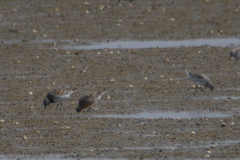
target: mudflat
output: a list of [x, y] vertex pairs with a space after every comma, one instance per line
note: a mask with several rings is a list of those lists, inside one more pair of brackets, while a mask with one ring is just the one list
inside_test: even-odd
[[[56, 155], [64, 159], [99, 158], [108, 159], [180, 159], [202, 159], [206, 158], [219, 159], [239, 158], [240, 146], [239, 132], [240, 128], [239, 117], [239, 65], [232, 58], [229, 62], [229, 51], [236, 46], [215, 47], [207, 45], [196, 47], [187, 46], [166, 48], [103, 49], [83, 50], [71, 49], [71, 46], [84, 46], [102, 42], [129, 41], [205, 39], [213, 38], [239, 38], [240, 32], [239, 24], [240, 10], [238, 0], [228, 1], [160, 1], [154, 0], [150, 1], [136, 0], [132, 3], [121, 1], [118, 5], [117, 0], [61, 1], [2, 1], [0, 7], [0, 39], [0, 62], [1, 66], [0, 81], [0, 105], [1, 109], [0, 120], [0, 151], [1, 155], [9, 158]], [[47, 93], [55, 88], [62, 89], [78, 88], [71, 98], [63, 102], [63, 107], [52, 104], [44, 110], [43, 101]], [[194, 91], [193, 83], [187, 77], [185, 69], [206, 74], [214, 85], [213, 93], [208, 89]], [[78, 101], [82, 96], [103, 89], [108, 90], [99, 102], [91, 106], [91, 111], [76, 112]]]

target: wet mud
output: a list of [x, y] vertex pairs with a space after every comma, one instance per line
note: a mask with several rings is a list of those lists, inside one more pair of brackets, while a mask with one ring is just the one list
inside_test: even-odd
[[[180, 159], [200, 159], [209, 158], [216, 159], [239, 158], [240, 146], [239, 130], [240, 126], [239, 106], [240, 102], [239, 65], [234, 59], [229, 60], [229, 50], [239, 45], [216, 46], [204, 45], [196, 47], [185, 45], [179, 47], [115, 48], [106, 48], [85, 50], [71, 47], [72, 46], [85, 46], [100, 42], [164, 40], [176, 40], [226, 38], [239, 38], [240, 31], [239, 24], [239, 1], [173, 1], [135, 1], [131, 4], [127, 1], [120, 1], [120, 5], [114, 0], [96, 1], [2, 1], [0, 7], [0, 36], [1, 40], [0, 49], [0, 95], [0, 105], [1, 109], [0, 118], [0, 149], [1, 157], [15, 159], [19, 157], [46, 157], [55, 155], [65, 159], [99, 158], [108, 159]], [[47, 93], [56, 88], [67, 89], [76, 87], [77, 89], [70, 99], [62, 102], [63, 107], [52, 104], [44, 110], [43, 101]], [[213, 92], [208, 89], [195, 91], [184, 70], [186, 70], [204, 73], [209, 76], [215, 88]], [[80, 113], [76, 112], [78, 100], [84, 95], [104, 89], [108, 90], [99, 102], [91, 106], [91, 112], [84, 111]]]

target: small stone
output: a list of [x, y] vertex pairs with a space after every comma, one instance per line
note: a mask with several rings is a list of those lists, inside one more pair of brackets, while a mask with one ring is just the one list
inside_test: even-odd
[[98, 52], [96, 53], [100, 55], [102, 53]]
[[192, 85], [191, 88], [194, 89], [197, 87], [194, 85]]
[[99, 10], [103, 10], [105, 7], [104, 6], [100, 6], [99, 9]]
[[113, 51], [108, 52], [111, 54], [113, 54]]
[[58, 51], [58, 49], [57, 48], [53, 48], [54, 51]]
[[112, 78], [109, 80], [112, 82], [116, 81]]
[[2, 119], [1, 118], [0, 123], [4, 123], [6, 121]]
[[34, 106], [30, 106], [29, 108], [30, 110], [34, 109]]
[[133, 85], [129, 85], [129, 87], [133, 87]]
[[195, 134], [195, 132], [193, 131], [190, 132], [193, 134]]
[[172, 21], [175, 21], [175, 19], [173, 18], [169, 19]]
[[27, 140], [27, 137], [25, 136], [22, 137], [24, 138], [22, 139]]
[[143, 78], [146, 80], [149, 78], [145, 77]]
[[59, 122], [58, 121], [54, 121], [54, 124], [58, 124]]
[[89, 12], [90, 11], [86, 10], [86, 14], [89, 14]]
[[121, 125], [122, 124], [118, 124], [119, 128]]
[[68, 51], [66, 51], [66, 54], [70, 54], [70, 52]]
[[85, 3], [85, 5], [89, 5], [89, 3], [85, 1], [84, 5]]
[[110, 99], [110, 96], [108, 96], [107, 99]]
[[206, 158], [207, 158], [210, 156], [208, 155], [203, 156]]
[[232, 122], [231, 121], [231, 125], [234, 125], [236, 123]]
[[210, 154], [212, 152], [209, 150], [206, 152]]
[[76, 68], [72, 65], [71, 68], [73, 70]]
[[35, 34], [37, 32], [34, 28], [33, 31]]
[[33, 95], [33, 92], [30, 92], [27, 94], [32, 95]]
[[79, 42], [79, 40], [77, 39], [75, 39], [75, 42]]

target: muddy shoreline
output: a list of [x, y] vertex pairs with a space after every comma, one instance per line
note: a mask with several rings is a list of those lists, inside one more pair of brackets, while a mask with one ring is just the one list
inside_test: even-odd
[[[1, 42], [0, 47], [1, 63], [0, 86], [0, 105], [1, 109], [0, 120], [0, 150], [1, 156], [13, 159], [40, 156], [46, 157], [54, 155], [59, 156], [63, 159], [101, 158], [106, 159], [202, 159], [206, 158], [217, 159], [239, 158], [240, 147], [239, 131], [240, 127], [239, 118], [240, 89], [239, 84], [239, 64], [233, 60], [229, 61], [229, 51], [236, 46], [216, 47], [205, 45], [197, 47], [186, 46], [169, 48], [99, 49], [85, 50], [71, 49], [64, 49], [64, 45], [75, 46], [89, 45], [97, 42], [137, 40], [141, 41], [154, 40], [179, 40], [211, 38], [239, 38], [240, 33], [239, 22], [239, 4], [238, 0], [221, 2], [209, 1], [197, 1], [193, 2], [185, 1], [136, 1], [130, 6], [127, 1], [121, 1], [119, 6], [116, 1], [86, 1], [89, 3], [74, 1], [30, 1], [3, 1], [1, 6], [0, 19], [1, 24], [0, 31]], [[50, 105], [44, 111], [42, 102], [48, 92], [56, 88], [79, 88], [69, 100], [63, 102], [63, 106], [57, 109], [55, 104]], [[185, 69], [205, 73], [210, 77], [216, 89], [212, 92], [208, 89], [194, 91], [192, 84], [187, 78]], [[84, 95], [104, 89], [108, 90], [100, 102], [92, 106], [92, 112], [77, 113], [76, 109], [79, 98]], [[155, 113], [178, 114], [183, 113], [197, 113], [196, 117], [187, 116], [170, 118], [164, 116], [150, 117]], [[110, 115], [118, 115], [123, 117], [114, 118]], [[136, 113], [141, 116], [135, 118]]]

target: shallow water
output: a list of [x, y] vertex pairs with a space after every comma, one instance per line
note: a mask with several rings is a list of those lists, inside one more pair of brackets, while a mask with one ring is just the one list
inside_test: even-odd
[[107, 118], [142, 118], [147, 119], [152, 118], [156, 119], [160, 118], [164, 118], [179, 119], [179, 118], [184, 119], [198, 118], [205, 117], [210, 118], [225, 117], [229, 117], [232, 115], [225, 113], [201, 111], [182, 112], [157, 112], [153, 113], [145, 111], [146, 112], [138, 113], [140, 114], [120, 115], [115, 114], [103, 115], [96, 115], [92, 117]]
[[[0, 159], [2, 160], [17, 159], [32, 160], [32, 159], [43, 160], [47, 159], [48, 160], [57, 160], [61, 159], [68, 160], [79, 159], [76, 157], [77, 158], [73, 157], [69, 157], [58, 155], [54, 155], [50, 156], [52, 155], [40, 156], [29, 156], [25, 155], [27, 156], [19, 155], [11, 155], [7, 156], [3, 155], [0, 155]], [[120, 159], [116, 158], [118, 159], [106, 158], [84, 158], [80, 160], [127, 160], [125, 159]]]
[[240, 99], [240, 97], [234, 96], [216, 96], [215, 95], [214, 100], [228, 100], [226, 99], [232, 100], [230, 99], [235, 100], [236, 100]]
[[108, 48], [111, 49], [132, 49], [151, 48], [168, 48], [185, 46], [189, 46], [194, 47], [206, 45], [217, 47], [226, 47], [232, 45], [240, 46], [240, 39], [234, 38], [225, 38], [219, 39], [221, 38], [218, 39], [200, 39], [188, 40], [168, 41], [121, 41], [111, 42], [105, 43], [107, 42], [102, 43], [85, 46], [64, 45], [59, 47], [59, 48], [69, 50], [83, 50], [102, 49]]

